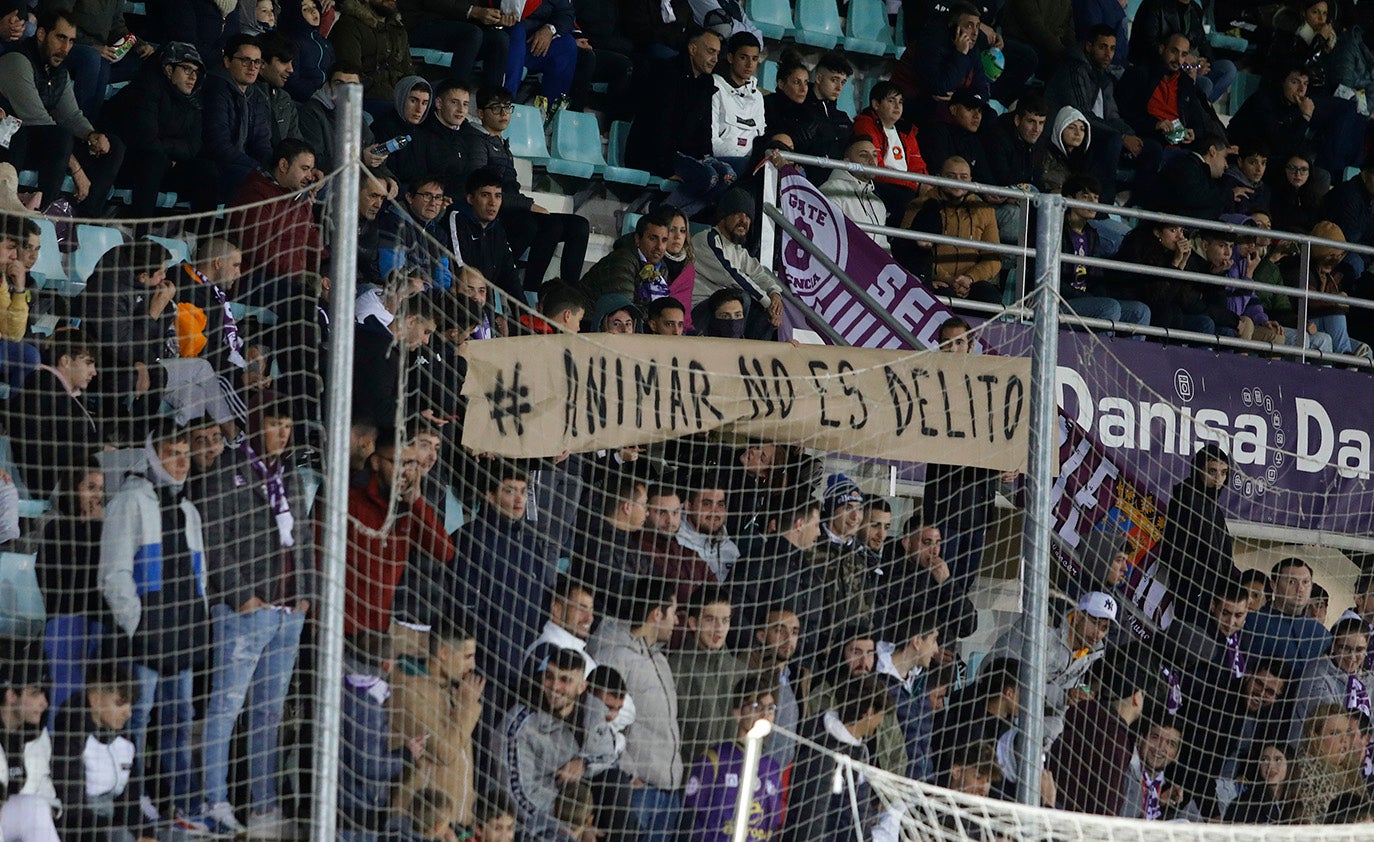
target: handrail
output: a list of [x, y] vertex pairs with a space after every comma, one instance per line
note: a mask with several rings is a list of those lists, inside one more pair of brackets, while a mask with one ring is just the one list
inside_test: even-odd
[[902, 239], [963, 247], [976, 244], [977, 250], [1017, 257], [1033, 257], [1036, 250], [1026, 247], [978, 241], [934, 233], [862, 223], [858, 226], [866, 233], [883, 235], [891, 239]]
[[[1335, 248], [1345, 251], [1374, 255], [1374, 247], [1346, 241], [1336, 241], [1305, 234], [1268, 229], [1260, 229], [1212, 220], [1206, 220], [1169, 214], [1132, 207], [1094, 203], [1065, 197], [1065, 201], [1068, 207], [1093, 210], [1102, 213], [1134, 217], [1149, 221], [1166, 222], [1187, 227], [1200, 227], [1234, 234], [1253, 236], [1258, 232], [1267, 237]], [[992, 195], [1023, 200], [1031, 192], [1020, 189], [911, 173], [801, 154], [779, 149], [777, 155], [789, 162], [831, 169], [837, 169], [893, 180], [966, 190], [983, 195]]]

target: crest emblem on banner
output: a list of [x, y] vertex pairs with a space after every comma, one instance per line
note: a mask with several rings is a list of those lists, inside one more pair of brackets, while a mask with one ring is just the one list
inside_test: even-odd
[[[848, 237], [845, 229], [846, 220], [814, 186], [800, 178], [792, 180], [784, 196], [789, 217], [803, 234], [841, 266], [845, 265], [848, 255]], [[797, 294], [804, 297], [816, 294], [824, 284], [832, 279], [832, 274], [804, 248], [789, 236], [784, 235], [782, 254], [788, 279]]]

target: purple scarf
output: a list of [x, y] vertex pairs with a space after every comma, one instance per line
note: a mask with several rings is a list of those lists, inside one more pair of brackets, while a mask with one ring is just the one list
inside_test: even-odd
[[228, 348], [228, 358], [231, 363], [241, 369], [246, 367], [246, 361], [243, 355], [243, 343], [238, 331], [229, 301], [223, 291], [196, 268], [187, 263], [187, 270], [202, 284], [208, 286], [222, 309], [225, 341]]
[[1172, 715], [1176, 714], [1183, 704], [1183, 695], [1180, 678], [1167, 667], [1161, 667], [1161, 673], [1168, 685], [1165, 705], [1168, 714]]
[[1239, 646], [1239, 634], [1238, 632], [1226, 638], [1226, 663], [1234, 678], [1244, 678], [1246, 674], [1246, 660]]
[[1160, 797], [1160, 792], [1163, 781], [1163, 774], [1152, 776], [1142, 768], [1142, 811], [1144, 820], [1162, 820], [1163, 812]]
[[294, 537], [293, 533], [294, 521], [285, 487], [283, 462], [278, 458], [273, 468], [269, 468], [262, 458], [257, 455], [248, 439], [245, 438], [241, 446], [255, 472], [265, 483], [270, 505], [274, 515], [279, 535], [279, 542], [282, 547], [290, 547], [294, 545]]

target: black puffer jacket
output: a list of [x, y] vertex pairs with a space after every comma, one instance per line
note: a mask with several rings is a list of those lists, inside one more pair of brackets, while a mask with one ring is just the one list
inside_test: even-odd
[[106, 103], [101, 113], [103, 129], [123, 139], [130, 153], [163, 154], [173, 161], [188, 161], [200, 155], [203, 139], [203, 115], [200, 82], [189, 97], [174, 88], [157, 64], [150, 65]]

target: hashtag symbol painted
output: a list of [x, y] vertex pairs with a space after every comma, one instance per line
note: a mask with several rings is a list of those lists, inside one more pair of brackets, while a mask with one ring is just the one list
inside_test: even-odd
[[517, 362], [513, 369], [510, 388], [506, 389], [504, 371], [498, 371], [494, 387], [484, 394], [490, 406], [490, 414], [498, 429], [499, 434], [506, 435], [506, 420], [511, 421], [516, 436], [524, 436], [523, 418], [532, 412], [532, 406], [529, 400], [529, 388], [520, 383], [521, 363]]

